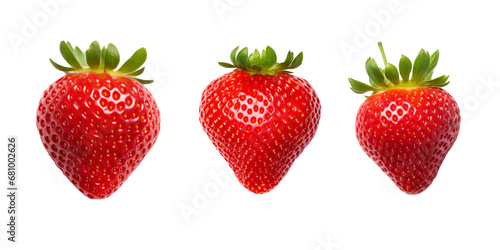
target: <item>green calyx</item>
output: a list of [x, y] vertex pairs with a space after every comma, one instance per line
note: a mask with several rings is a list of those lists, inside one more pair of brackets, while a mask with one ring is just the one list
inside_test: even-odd
[[256, 74], [267, 75], [273, 75], [276, 73], [281, 72], [292, 73], [288, 70], [297, 68], [301, 65], [303, 58], [303, 52], [299, 53], [294, 59], [293, 52], [289, 51], [284, 62], [280, 63], [277, 63], [277, 57], [275, 52], [272, 48], [268, 46], [260, 53], [257, 49], [248, 55], [248, 51], [247, 46], [238, 52], [239, 46], [231, 52], [230, 58], [232, 63], [219, 62], [219, 65], [226, 68], [237, 68], [234, 70], [244, 70], [252, 75]]
[[50, 59], [51, 64], [57, 69], [66, 73], [79, 73], [91, 71], [99, 73], [108, 73], [113, 76], [125, 76], [136, 80], [143, 84], [153, 83], [153, 80], [144, 80], [135, 77], [143, 73], [145, 68], [141, 67], [144, 63], [147, 57], [147, 53], [145, 48], [141, 48], [134, 53], [118, 70], [115, 70], [119, 63], [120, 59], [119, 53], [116, 47], [110, 43], [107, 47], [103, 46], [101, 49], [97, 41], [92, 42], [89, 48], [84, 52], [78, 47], [73, 48], [69, 42], [60, 41], [60, 51], [63, 57], [71, 67], [61, 66]]
[[[433, 71], [437, 64], [439, 57], [439, 52], [437, 49], [431, 56], [428, 52], [421, 49], [414, 62], [412, 71], [412, 61], [407, 57], [402, 54], [399, 64], [399, 72], [397, 67], [387, 62], [384, 50], [380, 41], [378, 45], [384, 61], [385, 69], [380, 69], [374, 59], [368, 58], [365, 65], [369, 80], [370, 85], [363, 83], [349, 77], [349, 81], [351, 85], [351, 90], [359, 94], [372, 91], [372, 94], [383, 91], [396, 88], [427, 87], [431, 86], [438, 87], [443, 87], [447, 85], [449, 76], [445, 75], [432, 79]], [[411, 71], [412, 72], [411, 79], [410, 76]]]

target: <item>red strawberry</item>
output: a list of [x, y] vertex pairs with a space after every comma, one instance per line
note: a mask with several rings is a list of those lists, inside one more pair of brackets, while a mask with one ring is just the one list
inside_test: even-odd
[[261, 53], [257, 50], [249, 55], [246, 47], [237, 54], [238, 46], [231, 52], [231, 60], [233, 64], [225, 63], [218, 63], [224, 67], [237, 69], [212, 81], [203, 92], [200, 107], [200, 121], [205, 131], [217, 149], [228, 163], [243, 186], [254, 193], [266, 193], [275, 187], [284, 177], [295, 160], [314, 137], [320, 118], [320, 102], [311, 85], [304, 79], [292, 75], [287, 70], [296, 68], [302, 63], [303, 53], [294, 58], [293, 53], [289, 52], [284, 63], [276, 63], [277, 59], [274, 50], [268, 47]]
[[114, 70], [119, 63], [119, 52], [112, 43], [101, 49], [97, 42], [93, 42], [85, 54], [77, 47], [73, 48], [69, 42], [61, 42], [60, 47], [62, 56], [72, 67], [64, 67], [50, 60], [55, 67], [67, 74], [49, 86], [42, 95], [37, 112], [37, 127], [44, 146], [55, 163], [80, 192], [92, 199], [107, 198], [117, 190], [137, 167], [154, 144], [158, 136], [160, 128], [160, 116], [158, 107], [152, 95], [142, 84], [153, 82], [134, 78], [143, 72], [145, 68], [140, 68], [146, 59], [147, 54], [144, 48], [139, 49], [118, 70]]
[[457, 103], [448, 92], [441, 88], [448, 84], [448, 76], [441, 76], [431, 80], [433, 72], [440, 56], [438, 51], [431, 55], [422, 49], [415, 60], [411, 79], [409, 78], [412, 67], [411, 61], [403, 55], [399, 63], [399, 71], [394, 65], [387, 63], [381, 43], [378, 43], [384, 60], [385, 69], [379, 68], [374, 60], [369, 58], [366, 63], [366, 70], [369, 76], [370, 86], [350, 78], [351, 89], [356, 93], [373, 92], [360, 107], [356, 119], [356, 136], [362, 148], [367, 154], [392, 180], [402, 191], [408, 194], [419, 194], [429, 187], [435, 178], [444, 159], [456, 140], [459, 133], [460, 123], [460, 113]]

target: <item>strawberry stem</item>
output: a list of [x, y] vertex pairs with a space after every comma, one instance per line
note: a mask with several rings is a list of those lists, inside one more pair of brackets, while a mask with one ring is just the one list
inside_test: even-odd
[[384, 63], [384, 66], [388, 67], [386, 66], [388, 65], [386, 57], [385, 52], [384, 50], [381, 42], [378, 42], [378, 46], [380, 51], [381, 52]]

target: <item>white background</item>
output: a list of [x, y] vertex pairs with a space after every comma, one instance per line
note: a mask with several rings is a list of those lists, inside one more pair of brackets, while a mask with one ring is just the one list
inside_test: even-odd
[[[0, 7], [0, 63], [1, 153], [6, 155], [7, 136], [17, 134], [19, 162], [18, 243], [6, 241], [7, 205], [6, 195], [0, 196], [0, 249], [216, 249], [220, 250], [273, 249], [347, 250], [446, 249], [500, 249], [500, 173], [498, 161], [500, 86], [500, 46], [498, 5], [491, 1], [438, 1], [424, 0], [292, 1], [239, 0], [153, 1], [112, 1], [41, 0], [37, 1], [3, 1]], [[90, 200], [77, 191], [56, 167], [42, 146], [35, 124], [38, 101], [45, 88], [63, 75], [50, 65], [49, 57], [64, 65], [58, 46], [62, 39], [85, 49], [96, 39], [103, 45], [114, 42], [125, 59], [141, 46], [147, 48], [146, 74], [156, 82], [148, 87], [158, 102], [162, 117], [161, 132], [156, 144], [139, 167], [115, 194], [104, 200]], [[304, 64], [293, 73], [308, 80], [318, 93], [322, 106], [322, 116], [317, 134], [277, 188], [265, 195], [256, 195], [243, 188], [203, 131], [198, 121], [198, 107], [202, 91], [209, 82], [229, 71], [217, 65], [217, 61], [228, 61], [230, 51], [238, 45], [261, 50], [268, 44], [276, 50], [279, 60], [284, 60], [287, 51], [304, 52]], [[455, 97], [462, 110], [462, 126], [458, 139], [446, 158], [434, 183], [422, 195], [410, 196], [400, 191], [362, 151], [355, 137], [354, 122], [357, 109], [365, 98], [349, 90], [348, 76], [366, 82], [365, 61], [370, 55], [383, 65], [377, 45], [378, 40], [383, 42], [389, 62], [397, 64], [402, 53], [413, 59], [422, 47], [431, 53], [439, 48], [441, 57], [434, 75], [450, 75], [451, 84], [445, 88]], [[6, 163], [0, 172], [0, 188], [7, 190]], [[350, 45], [353, 53], [347, 56], [341, 49]], [[193, 214], [183, 214], [180, 209], [189, 210]]]

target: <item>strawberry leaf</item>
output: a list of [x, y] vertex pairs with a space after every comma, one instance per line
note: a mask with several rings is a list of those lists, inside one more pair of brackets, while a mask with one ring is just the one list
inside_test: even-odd
[[77, 45], [74, 49], [75, 54], [76, 58], [82, 67], [83, 68], [88, 67], [88, 65], [86, 61], [86, 57], [85, 56], [81, 50]]
[[[303, 54], [301, 51], [295, 58], [292, 62], [290, 66], [289, 65], [288, 69], [294, 69], [298, 67], [302, 64], [303, 58]], [[293, 53], [292, 56], [293, 58]]]
[[247, 69], [248, 50], [246, 47], [245, 47], [237, 54], [235, 66], [240, 69], [245, 70]]
[[449, 81], [447, 81], [449, 77], [444, 75], [439, 77], [438, 77], [434, 79], [422, 82], [421, 85], [426, 86], [444, 87], [445, 86], [449, 84]]
[[77, 71], [73, 68], [69, 67], [65, 67], [60, 65], [56, 63], [51, 59], [49, 59], [52, 65], [57, 69], [66, 73], [74, 72]]
[[430, 62], [430, 66], [428, 70], [428, 71], [424, 77], [425, 82], [426, 81], [431, 79], [432, 77], [433, 71], [437, 64], [439, 59], [439, 51], [437, 50], [431, 55]]
[[94, 41], [87, 50], [86, 53], [86, 59], [90, 70], [95, 70], [99, 69], [101, 61], [101, 50], [99, 45], [98, 42]]
[[229, 63], [222, 62], [218, 62], [219, 65], [226, 68], [235, 68], [235, 66]]
[[69, 42], [67, 43], [66, 44], [63, 40], [60, 44], [60, 50], [61, 54], [66, 61], [71, 66], [76, 69], [81, 69], [82, 67], [75, 55], [74, 51], [71, 47]]
[[360, 94], [371, 91], [375, 92], [378, 90], [372, 86], [368, 85], [351, 78], [349, 78], [349, 81], [351, 85], [351, 90], [358, 94]]
[[106, 50], [105, 52], [104, 60], [105, 61], [104, 68], [105, 71], [111, 71], [115, 69], [118, 65], [120, 60], [120, 56], [117, 48], [111, 43], [109, 43], [107, 48], [105, 49], [104, 47], [102, 48]]
[[106, 65], [105, 54], [106, 56], [106, 48], [104, 45], [100, 51], [100, 65], [99, 70], [103, 70], [105, 72], [107, 71], [104, 69]]
[[269, 46], [267, 46], [265, 50], [262, 51], [261, 61], [262, 63], [262, 68], [265, 69], [269, 69], [276, 64], [277, 60], [277, 57], [275, 51]]
[[133, 72], [126, 74], [128, 76], [136, 76], [140, 75], [144, 72], [145, 68], [146, 67], [143, 67]]
[[236, 65], [236, 58], [237, 52], [239, 48], [239, 46], [237, 46], [237, 47], [233, 49], [230, 55], [231, 63], [232, 61], [233, 65]]
[[132, 72], [136, 70], [142, 65], [143, 65], [147, 57], [147, 53], [145, 49], [141, 48], [134, 53], [120, 68], [117, 72], [122, 73], [127, 73]]
[[82, 67], [83, 68], [88, 66], [86, 62], [86, 58], [82, 51], [77, 47], [73, 48], [69, 42], [67, 42], [68, 47], [70, 50], [74, 55], [78, 62]]
[[256, 48], [254, 51], [254, 53], [251, 53], [248, 59], [249, 65], [249, 69], [258, 71], [262, 70], [260, 53], [259, 52]]
[[409, 81], [409, 76], [411, 71], [412, 65], [411, 60], [407, 57], [403, 55], [402, 54], [399, 64], [399, 68], [400, 74], [404, 82], [405, 81]]
[[413, 67], [413, 72], [412, 76], [411, 81], [416, 82], [420, 82], [424, 80], [425, 75], [427, 72], [430, 66], [430, 58], [429, 53], [421, 49], [415, 60]]
[[397, 67], [392, 64], [388, 63], [385, 69], [385, 76], [389, 81], [395, 85], [398, 85], [400, 81], [399, 77], [399, 73]]
[[433, 71], [437, 64], [439, 59], [439, 51], [437, 50], [431, 55], [430, 60], [430, 64], [429, 71]]
[[142, 84], [149, 84], [153, 82], [153, 80], [146, 80], [133, 77], [130, 77], [135, 80], [136, 80]]
[[285, 69], [290, 69], [290, 67], [294, 59], [293, 56], [293, 52], [289, 51], [287, 54], [287, 56], [284, 62], [276, 64], [276, 66], [274, 66], [273, 70], [278, 71]]
[[385, 87], [388, 85], [385, 83], [385, 79], [383, 74], [381, 70], [373, 59], [369, 58], [366, 63], [365, 68], [366, 66], [366, 71], [374, 87]]

